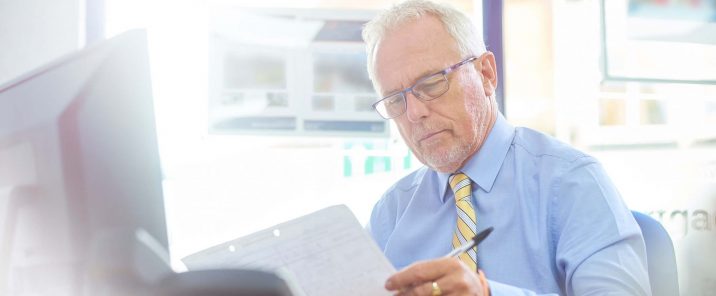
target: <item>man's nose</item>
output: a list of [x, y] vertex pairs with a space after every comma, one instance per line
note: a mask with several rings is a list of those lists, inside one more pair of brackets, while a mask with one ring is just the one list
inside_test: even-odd
[[418, 122], [422, 120], [428, 116], [430, 112], [429, 108], [426, 102], [420, 99], [411, 92], [405, 92], [406, 108], [406, 115], [410, 122]]

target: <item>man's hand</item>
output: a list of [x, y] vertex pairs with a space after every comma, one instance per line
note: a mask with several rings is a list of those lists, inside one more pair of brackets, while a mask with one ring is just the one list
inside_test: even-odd
[[390, 291], [395, 291], [395, 295], [407, 296], [408, 295], [433, 295], [433, 282], [436, 282], [442, 295], [465, 295], [488, 296], [489, 292], [484, 275], [471, 270], [457, 258], [442, 258], [433, 260], [417, 262], [391, 276], [386, 282], [385, 288]]

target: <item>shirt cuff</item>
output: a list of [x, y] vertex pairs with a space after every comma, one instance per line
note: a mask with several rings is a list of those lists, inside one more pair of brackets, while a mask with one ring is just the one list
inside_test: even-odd
[[542, 295], [547, 296], [547, 295], [554, 296], [558, 296], [558, 294], [538, 294], [532, 291], [505, 284], [490, 280], [488, 280], [491, 296], [515, 296], [519, 295], [530, 296]]

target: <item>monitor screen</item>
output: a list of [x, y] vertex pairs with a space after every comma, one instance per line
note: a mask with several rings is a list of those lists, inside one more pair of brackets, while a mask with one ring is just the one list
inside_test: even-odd
[[68, 295], [95, 294], [88, 290], [97, 278], [110, 278], [118, 283], [131, 282], [118, 276], [130, 278], [136, 276], [128, 261], [144, 261], [131, 240], [142, 239], [158, 253], [168, 254], [168, 247], [149, 67], [145, 32], [137, 30], [129, 32], [63, 58], [0, 87], [0, 277], [0, 295]]

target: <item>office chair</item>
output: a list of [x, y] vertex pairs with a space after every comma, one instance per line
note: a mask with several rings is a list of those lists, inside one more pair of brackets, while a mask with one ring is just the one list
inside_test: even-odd
[[649, 279], [653, 296], [679, 296], [678, 276], [674, 250], [671, 238], [661, 224], [653, 218], [640, 212], [632, 211], [633, 215], [640, 227], [644, 237], [646, 248]]

